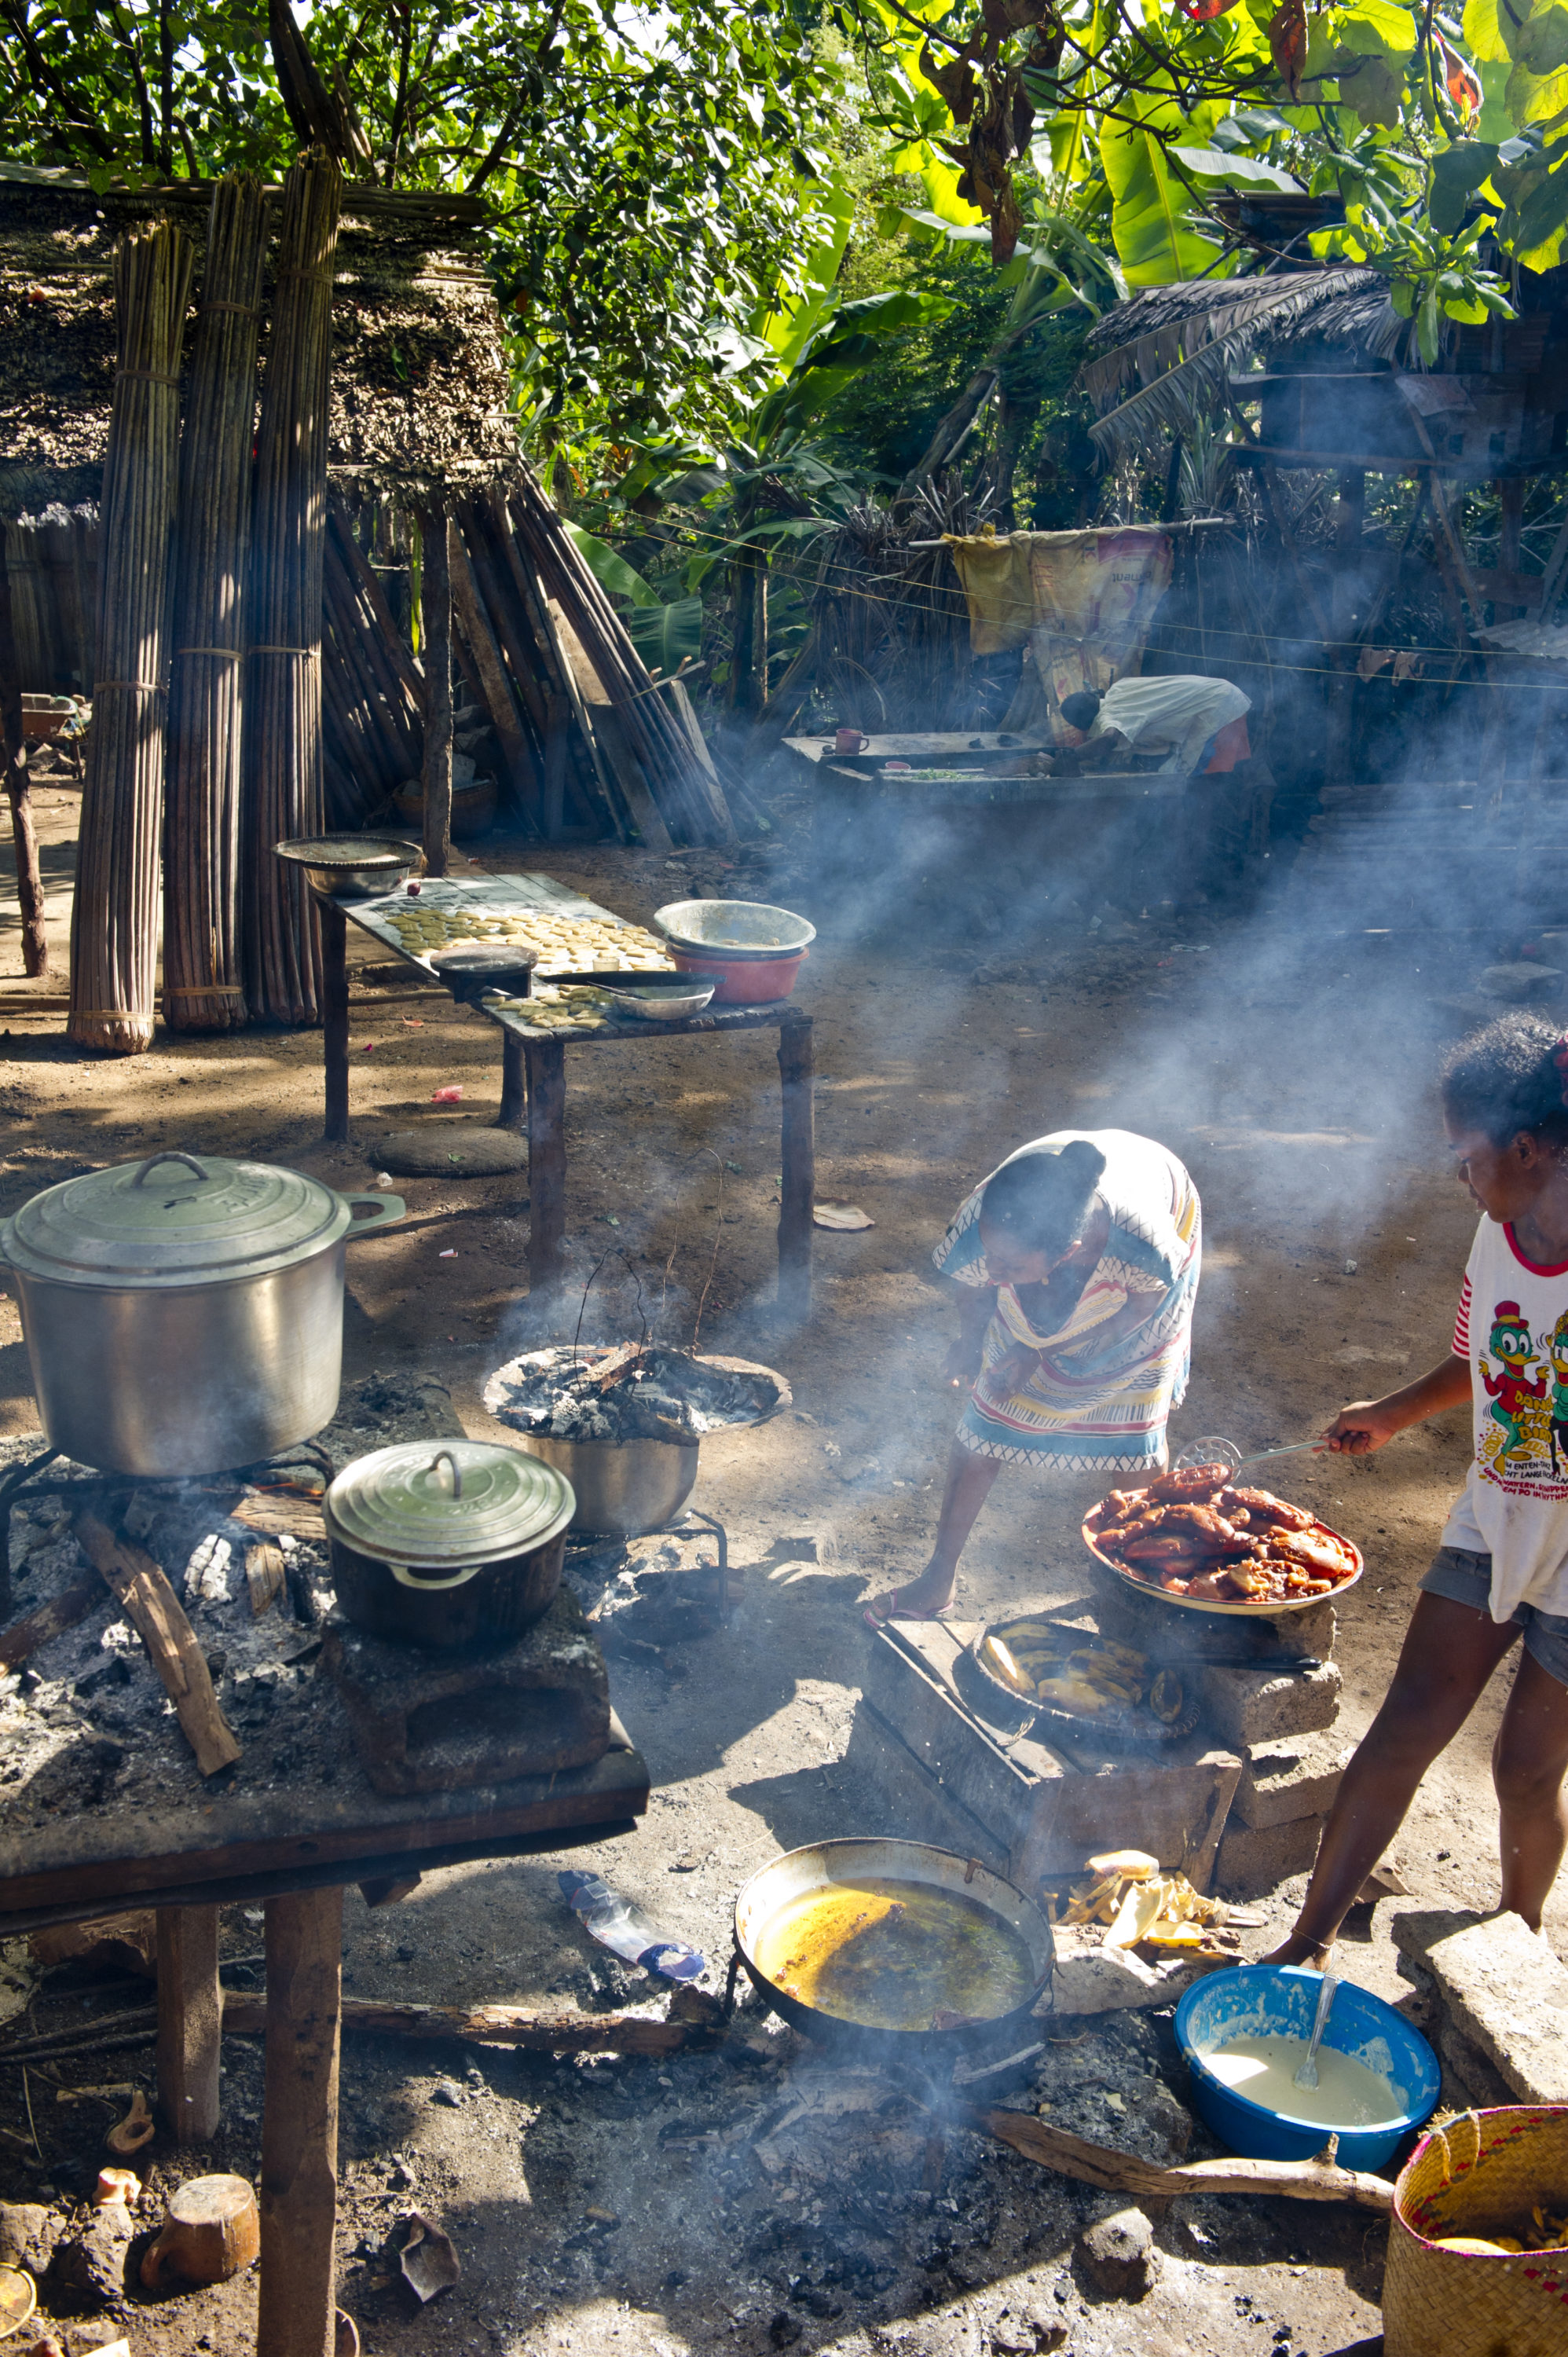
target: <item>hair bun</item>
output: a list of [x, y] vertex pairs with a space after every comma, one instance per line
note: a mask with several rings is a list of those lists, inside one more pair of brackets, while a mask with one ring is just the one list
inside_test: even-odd
[[[1106, 1167], [1106, 1157], [1087, 1139], [1073, 1139], [1060, 1149], [1058, 1158], [1065, 1167], [1080, 1175], [1085, 1184], [1090, 1186], [1097, 1184]], [[1568, 1039], [1564, 1040], [1564, 1051], [1568, 1054]]]

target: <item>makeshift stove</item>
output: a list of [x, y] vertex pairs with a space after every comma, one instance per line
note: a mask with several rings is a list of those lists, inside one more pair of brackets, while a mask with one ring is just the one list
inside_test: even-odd
[[895, 1739], [984, 1838], [984, 1849], [1024, 1889], [1080, 1873], [1089, 1856], [1124, 1847], [1148, 1852], [1204, 1891], [1215, 1885], [1241, 1896], [1262, 1892], [1309, 1867], [1348, 1750], [1335, 1735], [1341, 1689], [1331, 1602], [1273, 1616], [1217, 1617], [1180, 1609], [1097, 1576], [1093, 1590], [1049, 1612], [1052, 1624], [1141, 1652], [1175, 1674], [1187, 1695], [1186, 1733], [1156, 1745], [1132, 1742], [1058, 1711], [1041, 1715], [980, 1674], [972, 1653], [983, 1624], [891, 1620], [875, 1634], [865, 1686], [865, 1710], [882, 1737]]

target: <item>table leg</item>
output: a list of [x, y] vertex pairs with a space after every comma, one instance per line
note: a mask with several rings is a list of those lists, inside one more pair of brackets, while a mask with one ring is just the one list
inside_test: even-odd
[[813, 1029], [811, 1017], [797, 1016], [781, 1024], [778, 1054], [781, 1088], [781, 1208], [779, 1227], [779, 1306], [793, 1318], [805, 1318], [811, 1308], [814, 1171]]
[[334, 2357], [338, 2105], [341, 1991], [342, 1889], [329, 1888], [266, 1900], [266, 2072], [261, 2183], [261, 2272], [257, 2357]]
[[503, 1070], [501, 1100], [497, 1127], [520, 1134], [523, 1130], [527, 1096], [524, 1041], [510, 1029], [502, 1029]]
[[326, 1107], [325, 1136], [328, 1143], [347, 1142], [349, 1135], [349, 992], [346, 952], [347, 920], [341, 909], [328, 899], [318, 899], [323, 963], [322, 994]]
[[564, 1137], [564, 1045], [558, 1041], [525, 1042], [527, 1076], [530, 1190], [530, 1294], [532, 1304], [540, 1307], [552, 1297], [560, 1280], [564, 1226], [565, 1149]]
[[209, 2142], [219, 2127], [221, 2000], [219, 1973], [219, 1910], [214, 1905], [159, 1908], [156, 1918], [157, 2006], [156, 2075], [160, 2111], [178, 2147]]

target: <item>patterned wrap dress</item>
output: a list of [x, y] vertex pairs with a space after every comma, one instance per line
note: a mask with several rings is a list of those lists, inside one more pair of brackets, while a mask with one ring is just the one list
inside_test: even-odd
[[[1106, 1157], [1097, 1191], [1112, 1221], [1103, 1249], [1064, 1326], [1050, 1334], [1035, 1330], [1027, 1310], [1036, 1287], [996, 1285], [996, 1307], [984, 1338], [982, 1369], [957, 1430], [958, 1443], [972, 1453], [1062, 1473], [1152, 1473], [1163, 1468], [1167, 1418], [1185, 1393], [1190, 1364], [1190, 1334], [1201, 1263], [1201, 1209], [1196, 1187], [1178, 1157], [1155, 1142], [1125, 1131], [1050, 1133], [1018, 1152], [1059, 1151], [1074, 1139], [1084, 1138]], [[984, 1181], [964, 1201], [932, 1256], [937, 1270], [958, 1283], [978, 1287], [992, 1285], [982, 1247], [979, 1217]], [[990, 1372], [1019, 1343], [1041, 1352], [1023, 1389], [1010, 1393]], [[1104, 1342], [1097, 1332], [1132, 1300], [1147, 1301], [1147, 1320]]]

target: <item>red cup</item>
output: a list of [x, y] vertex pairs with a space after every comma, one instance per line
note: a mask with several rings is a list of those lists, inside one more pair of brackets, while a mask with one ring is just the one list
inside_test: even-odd
[[716, 986], [711, 1005], [757, 1005], [788, 998], [792, 993], [799, 970], [809, 952], [804, 948], [775, 958], [728, 958], [719, 952], [692, 952], [672, 943], [668, 946], [679, 971], [715, 978]]
[[834, 743], [835, 753], [842, 756], [853, 756], [859, 753], [865, 740], [862, 731], [850, 727], [841, 727], [836, 732]]

